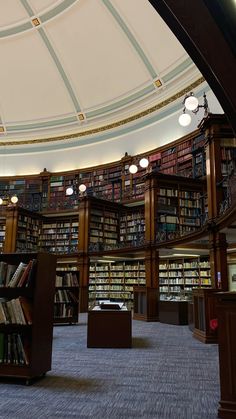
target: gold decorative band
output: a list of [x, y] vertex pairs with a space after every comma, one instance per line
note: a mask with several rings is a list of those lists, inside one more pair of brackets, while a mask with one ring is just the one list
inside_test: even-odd
[[41, 138], [19, 141], [0, 142], [0, 146], [10, 146], [31, 144], [52, 142], [71, 139], [79, 137], [82, 137], [95, 134], [121, 126], [150, 114], [164, 107], [190, 92], [192, 90], [201, 84], [205, 81], [204, 77], [201, 77], [193, 83], [169, 98], [150, 108], [146, 109], [146, 110], [119, 121], [96, 128], [90, 129], [84, 131], [71, 134], [63, 135], [55, 137]]

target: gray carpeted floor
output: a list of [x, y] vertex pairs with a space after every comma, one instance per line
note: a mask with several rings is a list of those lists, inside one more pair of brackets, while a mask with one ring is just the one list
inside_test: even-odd
[[80, 316], [79, 326], [56, 326], [54, 330], [53, 353], [53, 362], [52, 371], [48, 372], [45, 378], [37, 381], [32, 386], [26, 386], [21, 383], [0, 382], [0, 418], [28, 419], [37, 418], [82, 418], [111, 419], [115, 418], [174, 419], [216, 419], [219, 399], [219, 380], [218, 349], [217, 345], [204, 345], [193, 338], [187, 326], [175, 326], [156, 323], [149, 323], [133, 321], [133, 349], [87, 349], [87, 318], [85, 314]]

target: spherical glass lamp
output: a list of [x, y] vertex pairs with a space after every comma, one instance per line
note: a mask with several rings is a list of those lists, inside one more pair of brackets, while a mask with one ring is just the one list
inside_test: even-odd
[[84, 192], [85, 192], [87, 188], [85, 184], [80, 184], [79, 187], [79, 191], [83, 193]]
[[0, 205], [4, 204], [3, 203], [3, 199], [1, 197], [0, 199]]
[[18, 197], [15, 195], [13, 195], [10, 200], [11, 200], [12, 203], [15, 204], [18, 202]]
[[149, 164], [149, 162], [147, 158], [142, 158], [139, 162], [140, 167], [145, 168], [147, 168]]
[[188, 110], [192, 111], [196, 110], [199, 104], [198, 99], [193, 95], [191, 95], [187, 97], [186, 98], [184, 102], [185, 108]]
[[133, 164], [129, 167], [129, 171], [132, 175], [133, 174], [137, 173], [138, 169], [138, 167], [134, 164]]
[[67, 187], [66, 191], [66, 195], [69, 196], [71, 196], [73, 193], [74, 192], [72, 187]]
[[179, 124], [184, 127], [189, 125], [191, 122], [191, 117], [190, 115], [186, 113], [182, 113], [179, 118]]

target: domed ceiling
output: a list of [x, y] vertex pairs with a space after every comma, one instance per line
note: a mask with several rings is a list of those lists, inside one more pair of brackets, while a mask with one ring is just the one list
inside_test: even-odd
[[0, 5], [0, 53], [1, 57], [0, 76], [0, 144], [10, 145], [37, 142], [42, 144], [51, 140], [56, 141], [92, 135], [126, 125], [130, 125], [135, 128], [135, 122], [148, 118], [154, 113], [158, 119], [165, 117], [170, 109], [176, 112], [178, 98], [178, 109], [185, 93], [204, 84], [204, 79], [188, 55], [169, 29], [147, 0], [12, 0]]
[[[184, 95], [193, 90], [200, 97], [205, 90], [208, 96], [214, 95], [191, 59], [148, 0], [6, 0], [0, 2], [0, 176], [11, 176], [40, 173], [45, 167], [53, 172], [77, 169], [118, 160], [127, 152], [133, 154], [146, 152], [186, 134], [176, 121], [181, 111]], [[217, 100], [217, 107], [210, 110], [217, 112], [220, 108]], [[189, 131], [196, 129], [196, 124], [189, 127]]]

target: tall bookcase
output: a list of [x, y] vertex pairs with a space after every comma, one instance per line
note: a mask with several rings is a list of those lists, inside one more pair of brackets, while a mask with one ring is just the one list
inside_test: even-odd
[[178, 258], [162, 259], [159, 265], [159, 296], [160, 300], [190, 300], [192, 296], [192, 289], [201, 287], [206, 288], [211, 286], [211, 281], [209, 257], [183, 257], [185, 258], [179, 257]]
[[121, 210], [120, 215], [119, 221], [120, 245], [122, 247], [136, 247], [144, 244], [145, 238], [145, 217], [144, 204], [138, 206], [132, 207], [125, 207]]
[[[12, 377], [25, 379], [28, 384], [31, 379], [45, 375], [51, 368], [52, 342], [53, 334], [53, 305], [55, 285], [56, 257], [45, 253], [13, 253], [11, 254], [0, 254], [0, 261], [17, 267], [21, 262], [28, 264], [30, 260], [35, 260], [32, 271], [29, 271], [29, 280], [28, 285], [12, 287], [8, 286], [4, 286], [0, 288], [0, 296], [6, 303], [15, 299], [24, 299], [28, 314], [26, 324], [20, 324], [19, 320], [13, 316], [7, 317], [6, 322], [1, 322], [0, 326], [1, 348], [0, 377]], [[21, 356], [24, 352], [25, 356]]]
[[111, 262], [90, 262], [89, 285], [89, 294], [90, 306], [94, 305], [96, 301], [109, 299], [108, 300], [124, 302], [130, 306], [133, 301], [133, 287], [136, 286], [145, 285], [145, 265], [143, 260], [125, 260], [127, 261]]
[[205, 214], [207, 211], [207, 203], [205, 200], [205, 194], [206, 186], [204, 182], [185, 179], [179, 177], [163, 176], [159, 175], [156, 176], [155, 182], [156, 192], [156, 240], [159, 242], [177, 239], [183, 236], [191, 234], [199, 230], [203, 227], [205, 220]]
[[221, 157], [221, 169], [222, 179], [221, 183], [222, 191], [222, 202], [220, 203], [219, 212], [220, 215], [225, 213], [226, 210], [229, 209], [233, 201], [236, 200], [236, 189], [235, 185], [236, 177], [236, 138], [227, 139], [221, 140], [221, 145], [220, 149]]
[[119, 235], [119, 212], [120, 206], [117, 204], [113, 204], [108, 201], [101, 200], [95, 199], [91, 199], [89, 218], [89, 249], [91, 252], [95, 251], [108, 250], [113, 249], [118, 247]]
[[42, 218], [41, 229], [41, 233], [39, 237], [38, 246], [46, 251], [55, 253], [60, 254], [65, 254], [78, 252], [79, 228], [79, 217], [77, 213], [61, 216], [55, 215]]
[[39, 247], [39, 238], [41, 231], [41, 218], [40, 214], [30, 211], [26, 210], [22, 208], [17, 205], [12, 205], [6, 209], [6, 220], [5, 237], [4, 252], [33, 252], [38, 251]]

